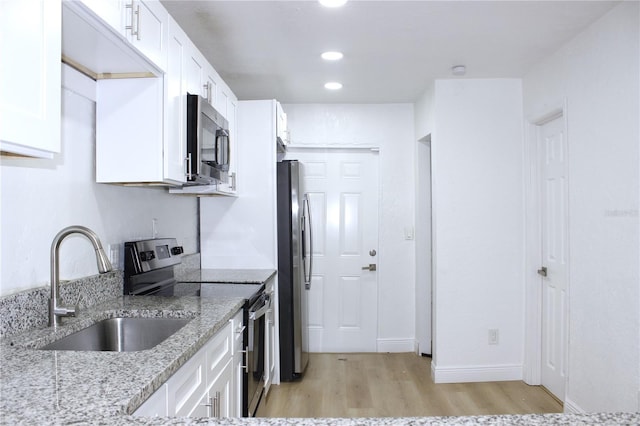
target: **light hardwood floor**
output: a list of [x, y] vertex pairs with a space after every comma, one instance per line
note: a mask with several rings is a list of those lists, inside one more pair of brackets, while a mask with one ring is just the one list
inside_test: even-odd
[[305, 376], [301, 381], [272, 386], [268, 396], [261, 404], [256, 417], [389, 417], [478, 415], [487, 414], [516, 414], [562, 412], [562, 406], [541, 387], [527, 385], [519, 381], [455, 384], [434, 384], [431, 379], [430, 366], [431, 359], [410, 353], [394, 354], [376, 354], [312, 354]]

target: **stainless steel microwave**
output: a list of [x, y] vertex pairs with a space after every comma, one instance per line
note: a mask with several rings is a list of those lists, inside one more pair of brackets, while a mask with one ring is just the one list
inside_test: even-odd
[[228, 183], [229, 179], [230, 145], [230, 139], [228, 121], [210, 105], [206, 98], [197, 95], [187, 94], [187, 179], [192, 184], [210, 185], [219, 182]]

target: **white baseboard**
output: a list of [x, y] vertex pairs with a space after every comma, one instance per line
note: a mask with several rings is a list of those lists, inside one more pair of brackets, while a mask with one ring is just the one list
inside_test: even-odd
[[523, 376], [523, 366], [520, 364], [480, 366], [439, 367], [432, 362], [432, 378], [435, 383], [455, 383], [476, 382], [501, 381], [522, 380]]
[[415, 339], [388, 339], [382, 338], [377, 340], [377, 352], [381, 353], [388, 352], [395, 353], [416, 352], [416, 343]]
[[571, 414], [579, 414], [586, 413], [584, 412], [586, 411], [581, 408], [574, 402], [567, 398], [566, 398], [564, 402], [564, 413]]

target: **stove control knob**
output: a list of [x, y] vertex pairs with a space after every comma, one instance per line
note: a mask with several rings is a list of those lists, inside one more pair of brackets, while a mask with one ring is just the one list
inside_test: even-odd
[[143, 261], [147, 261], [155, 259], [155, 255], [154, 251], [144, 251], [140, 253], [140, 260]]
[[174, 255], [179, 255], [185, 252], [182, 246], [171, 247], [171, 254]]

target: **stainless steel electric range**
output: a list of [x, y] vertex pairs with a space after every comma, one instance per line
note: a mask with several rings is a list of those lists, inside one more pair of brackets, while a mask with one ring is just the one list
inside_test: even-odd
[[271, 301], [262, 284], [246, 284], [191, 282], [178, 282], [175, 277], [174, 266], [179, 265], [184, 251], [182, 246], [178, 245], [175, 238], [162, 238], [128, 242], [124, 243], [124, 294], [134, 296], [194, 296], [203, 298], [244, 297], [243, 316], [245, 327], [243, 339], [246, 356], [243, 368], [243, 417], [254, 416], [261, 399], [264, 386], [265, 317], [265, 312], [271, 307]]

